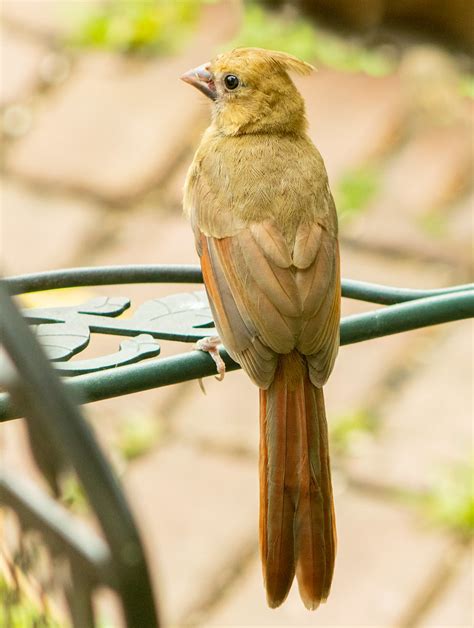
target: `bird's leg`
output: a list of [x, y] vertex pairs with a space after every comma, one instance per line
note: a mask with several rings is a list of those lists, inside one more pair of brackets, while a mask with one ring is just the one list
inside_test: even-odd
[[201, 339], [196, 343], [195, 348], [198, 350], [206, 352], [210, 355], [215, 362], [218, 374], [215, 378], [219, 381], [222, 381], [224, 379], [225, 371], [225, 364], [219, 353], [218, 347], [221, 343], [221, 339], [217, 336], [213, 336], [211, 337], [205, 337]]

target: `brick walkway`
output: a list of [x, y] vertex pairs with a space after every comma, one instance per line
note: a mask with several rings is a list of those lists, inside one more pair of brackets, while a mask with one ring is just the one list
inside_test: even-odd
[[[359, 431], [333, 458], [339, 545], [334, 586], [329, 602], [315, 613], [306, 612], [293, 589], [285, 606], [273, 611], [266, 608], [258, 561], [257, 392], [241, 372], [228, 375], [223, 384], [206, 379], [206, 397], [195, 382], [94, 404], [86, 412], [113, 461], [121, 457], [120, 436], [129, 419], [158, 426], [152, 447], [133, 460], [119, 463], [123, 481], [142, 530], [166, 619], [170, 625], [229, 626], [463, 626], [472, 626], [470, 551], [453, 534], [430, 525], [418, 510], [393, 496], [398, 491], [429, 489], [444, 466], [467, 459], [472, 435], [471, 418], [472, 355], [469, 344], [470, 322], [460, 322], [342, 348], [327, 390], [327, 411], [333, 428], [352, 415], [375, 417], [377, 430]], [[231, 1], [208, 6], [197, 35], [180, 54], [146, 61], [93, 52], [70, 56], [56, 43], [63, 27], [51, 2], [4, 2], [1, 109], [5, 139], [1, 229], [4, 273], [12, 274], [77, 265], [197, 262], [192, 236], [180, 210], [182, 179], [209, 115], [204, 98], [177, 80], [182, 71], [204, 61], [237, 31], [239, 12]], [[411, 85], [403, 71], [382, 79], [324, 69], [298, 83], [307, 101], [311, 135], [325, 158], [333, 189], [353, 169], [377, 166], [377, 192], [366, 207], [342, 224], [342, 270], [345, 277], [408, 287], [434, 287], [469, 281], [472, 199], [467, 190], [472, 164], [472, 104], [454, 95], [456, 116], [421, 115]], [[125, 289], [135, 303], [173, 291], [173, 287], [132, 286]], [[16, 422], [0, 429], [0, 448], [10, 444], [9, 462], [21, 464], [10, 447], [22, 436]], [[368, 306], [344, 301], [343, 314], [361, 311]], [[179, 345], [162, 343], [164, 355], [183, 350]], [[124, 289], [106, 288], [98, 293], [121, 294]]]

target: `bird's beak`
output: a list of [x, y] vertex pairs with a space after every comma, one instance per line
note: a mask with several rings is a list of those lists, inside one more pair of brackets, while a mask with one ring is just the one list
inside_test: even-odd
[[180, 78], [185, 82], [195, 87], [212, 100], [216, 100], [217, 94], [212, 74], [209, 70], [211, 64], [205, 63], [183, 74]]

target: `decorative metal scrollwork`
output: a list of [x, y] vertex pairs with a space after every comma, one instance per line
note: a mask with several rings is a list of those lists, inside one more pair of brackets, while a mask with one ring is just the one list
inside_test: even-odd
[[[146, 358], [158, 356], [160, 352], [160, 345], [155, 339], [177, 340], [185, 342], [193, 342], [207, 335], [216, 335], [208, 301], [204, 291], [176, 294], [159, 299], [155, 299], [142, 303], [129, 318], [119, 317], [131, 306], [130, 299], [118, 297], [99, 297], [75, 306], [27, 309], [23, 312], [25, 317], [30, 323], [35, 324], [37, 337], [56, 368], [63, 375], [78, 375], [138, 362]], [[92, 332], [132, 337], [132, 339], [122, 342], [119, 349], [116, 353], [84, 360], [65, 362], [86, 348], [89, 344]]]
[[[140, 537], [116, 476], [101, 451], [88, 424], [52, 368], [36, 339], [42, 336], [52, 357], [65, 359], [86, 346], [90, 335], [89, 326], [80, 322], [78, 310], [84, 310], [84, 315], [99, 311], [108, 316], [124, 310], [125, 301], [95, 300], [77, 308], [68, 308], [69, 315], [51, 325], [47, 333], [35, 337], [8, 295], [4, 282], [0, 282], [1, 333], [2, 347], [0, 354], [0, 386], [11, 394], [15, 408], [26, 420], [32, 453], [38, 467], [51, 489], [50, 493], [5, 468], [0, 468], [0, 503], [7, 512], [13, 511], [17, 516], [21, 531], [18, 557], [26, 561], [18, 566], [28, 571], [34, 564], [34, 555], [27, 551], [27, 540], [32, 531], [40, 536], [43, 548], [47, 548], [55, 571], [62, 565], [59, 581], [74, 628], [94, 628], [96, 623], [92, 601], [94, 590], [105, 586], [115, 591], [121, 603], [124, 618], [128, 627], [143, 626], [157, 628], [159, 621], [146, 559]], [[74, 472], [83, 489], [103, 535], [86, 526], [53, 498], [61, 495], [61, 481], [66, 473]], [[68, 337], [60, 327], [70, 322]], [[46, 587], [39, 585], [43, 595]], [[42, 320], [39, 314], [35, 322]]]
[[[161, 358], [159, 340], [172, 340], [190, 343], [216, 333], [205, 291], [174, 294], [142, 303], [128, 317], [123, 315], [130, 307], [130, 300], [122, 297], [98, 297], [76, 306], [26, 309], [23, 314], [36, 330], [37, 336], [59, 373], [70, 377], [67, 383], [83, 403], [167, 385], [214, 374], [215, 366], [211, 358], [203, 353], [189, 350], [169, 358]], [[470, 284], [432, 290], [403, 289], [342, 279], [342, 297], [389, 306], [345, 318], [341, 322], [341, 346], [422, 327], [474, 316], [474, 285]], [[143, 283], [202, 283], [202, 274], [198, 266], [116, 266], [69, 269], [8, 278], [5, 283], [11, 294], [69, 287]], [[128, 337], [112, 354], [77, 360], [77, 355], [87, 347], [94, 332]], [[11, 405], [8, 395], [0, 393], [0, 422], [18, 415]], [[240, 368], [222, 348], [221, 352], [228, 370]]]

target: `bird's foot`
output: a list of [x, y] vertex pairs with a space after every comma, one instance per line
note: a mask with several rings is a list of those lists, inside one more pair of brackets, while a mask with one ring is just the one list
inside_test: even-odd
[[216, 336], [206, 337], [201, 339], [196, 343], [195, 348], [198, 350], [206, 352], [210, 355], [215, 362], [218, 374], [215, 378], [219, 381], [222, 381], [224, 379], [225, 371], [226, 371], [225, 364], [219, 352], [218, 347], [221, 343], [220, 337]]

